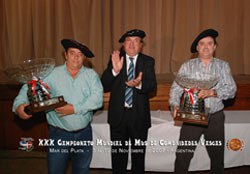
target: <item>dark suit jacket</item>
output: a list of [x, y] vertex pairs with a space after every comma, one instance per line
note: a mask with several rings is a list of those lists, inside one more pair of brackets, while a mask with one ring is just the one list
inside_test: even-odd
[[[155, 62], [153, 58], [143, 54], [139, 53], [136, 64], [135, 77], [138, 77], [139, 72], [143, 72], [142, 79], [142, 89], [133, 88], [133, 115], [131, 123], [135, 130], [148, 129], [151, 125], [150, 111], [149, 102], [149, 93], [154, 91], [157, 85], [156, 83], [155, 70], [154, 68]], [[113, 128], [117, 127], [121, 123], [124, 112], [125, 92], [127, 77], [126, 59], [125, 52], [121, 52], [120, 57], [124, 57], [123, 67], [119, 74], [115, 77], [112, 72], [112, 63], [110, 59], [107, 69], [104, 72], [101, 79], [105, 92], [111, 92], [109, 101], [108, 116], [108, 122]]]

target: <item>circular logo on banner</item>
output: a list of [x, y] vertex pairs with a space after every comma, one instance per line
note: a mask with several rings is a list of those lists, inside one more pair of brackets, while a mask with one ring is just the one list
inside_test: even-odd
[[19, 143], [19, 148], [18, 149], [28, 152], [32, 151], [34, 147], [33, 140], [34, 142], [34, 139], [29, 137], [28, 138], [22, 137], [21, 136], [21, 141]]
[[244, 142], [241, 140], [237, 138], [233, 138], [233, 139], [227, 141], [227, 146], [228, 150], [237, 151], [239, 150], [242, 151], [244, 146]]

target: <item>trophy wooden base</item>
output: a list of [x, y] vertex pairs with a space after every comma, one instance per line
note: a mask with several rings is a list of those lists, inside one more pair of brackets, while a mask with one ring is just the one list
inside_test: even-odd
[[176, 117], [173, 119], [176, 121], [182, 121], [186, 123], [194, 124], [199, 125], [208, 126], [208, 116], [204, 114], [198, 113], [199, 114], [195, 113], [196, 114], [186, 112], [178, 111], [177, 112]]
[[41, 112], [52, 110], [58, 107], [60, 107], [67, 104], [67, 102], [65, 102], [63, 96], [61, 96], [52, 98], [39, 102], [31, 102], [30, 105], [26, 106], [24, 111], [28, 114], [32, 115], [32, 114], [36, 113]]

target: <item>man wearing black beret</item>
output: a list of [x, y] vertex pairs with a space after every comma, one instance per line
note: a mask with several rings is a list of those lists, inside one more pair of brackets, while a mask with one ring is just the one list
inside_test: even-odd
[[[223, 101], [235, 97], [236, 85], [231, 73], [229, 64], [225, 61], [224, 61], [213, 56], [217, 47], [216, 37], [218, 37], [218, 32], [213, 29], [207, 29], [200, 33], [193, 42], [191, 46], [191, 53], [198, 53], [198, 57], [187, 61], [180, 67], [178, 74], [184, 75], [190, 77], [194, 76], [196, 74], [202, 75], [203, 74], [212, 74], [218, 77], [218, 83], [211, 89], [200, 89], [197, 97], [204, 99], [206, 108], [209, 108], [209, 119], [208, 126], [203, 126], [185, 123], [183, 123], [180, 133], [179, 142], [199, 142], [201, 135], [204, 134], [205, 146], [211, 161], [211, 169], [210, 173], [218, 174], [222, 174], [224, 170], [224, 122], [225, 116], [223, 110], [224, 108]], [[175, 173], [181, 174], [188, 173], [189, 166], [197, 144], [187, 145], [183, 146], [181, 145], [177, 147], [175, 165]], [[174, 81], [171, 87], [170, 94], [170, 98], [169, 102], [172, 110], [173, 117], [175, 117], [180, 104], [180, 99], [183, 93], [183, 88]]]
[[121, 142], [121, 145], [112, 145], [112, 170], [114, 174], [125, 174], [127, 167], [129, 151], [129, 147], [131, 144], [132, 174], [144, 174], [145, 162], [145, 153], [146, 149], [145, 142], [147, 140], [148, 130], [151, 124], [149, 101], [149, 93], [154, 91], [156, 88], [156, 83], [155, 70], [154, 68], [155, 62], [153, 58], [141, 53], [141, 51], [143, 44], [143, 39], [146, 35], [144, 31], [138, 29], [134, 29], [123, 34], [119, 40], [123, 47], [121, 51], [116, 50], [112, 53], [110, 62], [109, 63], [101, 78], [104, 90], [111, 92], [110, 96], [108, 112], [108, 122], [110, 126], [111, 140], [115, 142]]
[[[92, 111], [101, 107], [103, 103], [103, 88], [98, 75], [94, 70], [83, 66], [83, 62], [87, 57], [91, 58], [95, 56], [88, 47], [72, 39], [63, 39], [61, 43], [65, 50], [64, 55], [66, 60], [64, 65], [55, 67], [54, 70], [43, 80], [47, 83], [51, 90], [51, 97], [63, 96], [67, 104], [54, 110], [50, 111], [46, 114], [48, 125], [48, 129], [49, 139], [54, 142], [53, 145], [48, 147], [48, 174], [61, 174], [65, 173], [68, 161], [71, 159], [72, 165], [72, 174], [80, 173], [89, 174], [89, 168], [92, 157], [92, 144], [83, 145], [79, 145], [79, 142], [92, 142], [92, 133], [91, 122], [93, 114]], [[28, 99], [26, 94], [28, 89], [26, 84], [24, 85], [19, 94], [14, 101], [13, 110], [15, 112], [23, 119], [28, 119], [32, 117], [32, 115], [27, 115], [24, 111], [24, 107], [28, 104]]]

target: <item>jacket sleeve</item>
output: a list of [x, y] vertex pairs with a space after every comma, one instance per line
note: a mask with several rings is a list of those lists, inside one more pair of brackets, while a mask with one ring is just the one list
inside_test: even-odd
[[[113, 82], [114, 81], [116, 77], [113, 75], [112, 70], [113, 68], [111, 58], [110, 60], [107, 67], [104, 71], [102, 75], [101, 80], [104, 90], [104, 92], [110, 92], [111, 88], [112, 88]], [[116, 75], [119, 76], [119, 75], [120, 74]]]
[[154, 91], [155, 89], [156, 91], [157, 85], [155, 71], [155, 63], [154, 59], [151, 58], [145, 65], [143, 72], [142, 79], [142, 88], [137, 91], [140, 93], [149, 93]]

